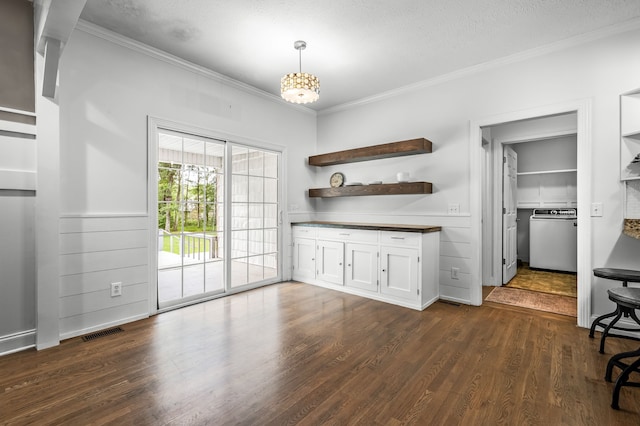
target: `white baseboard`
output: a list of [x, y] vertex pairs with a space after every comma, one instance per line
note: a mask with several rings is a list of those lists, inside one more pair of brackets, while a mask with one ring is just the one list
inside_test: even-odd
[[451, 302], [463, 305], [471, 305], [469, 301], [469, 300], [454, 297], [448, 296], [443, 296], [442, 293], [439, 297], [439, 299], [444, 301]]
[[437, 297], [425, 303], [423, 308], [418, 301], [414, 303], [381, 295], [379, 293], [375, 293], [353, 288], [348, 287], [341, 285], [333, 284], [317, 280], [307, 280], [303, 281], [298, 281], [305, 284], [312, 285], [344, 293], [378, 301], [420, 311], [436, 301]]
[[36, 339], [36, 329], [21, 332], [3, 336], [0, 336], [0, 356], [6, 355], [35, 347]]

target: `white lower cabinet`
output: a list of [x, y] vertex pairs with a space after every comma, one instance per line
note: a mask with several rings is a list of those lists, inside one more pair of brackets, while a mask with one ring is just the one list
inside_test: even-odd
[[439, 232], [412, 232], [367, 230], [324, 227], [318, 229], [316, 235], [310, 230], [315, 228], [302, 225], [294, 225], [293, 279], [415, 309], [422, 310], [437, 300], [439, 296]]
[[376, 292], [378, 288], [378, 246], [369, 244], [346, 243], [346, 251], [345, 286], [353, 288]]
[[344, 243], [340, 242], [330, 241], [318, 240], [316, 244], [316, 279], [339, 285], [343, 285], [344, 281]]
[[293, 275], [294, 279], [301, 281], [315, 280], [316, 276], [316, 243], [315, 239], [298, 237], [294, 239], [293, 252]]
[[381, 246], [381, 293], [392, 297], [410, 301], [414, 301], [419, 298], [418, 279], [418, 250], [409, 248]]

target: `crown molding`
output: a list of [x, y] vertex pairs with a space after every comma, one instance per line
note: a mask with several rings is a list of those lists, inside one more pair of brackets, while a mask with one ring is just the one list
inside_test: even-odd
[[304, 106], [283, 101], [280, 97], [267, 92], [209, 69], [185, 60], [156, 48], [150, 46], [81, 19], [76, 25], [76, 29], [121, 46], [136, 52], [175, 66], [250, 94], [279, 104], [313, 116], [317, 115], [316, 111]]
[[434, 86], [496, 68], [549, 54], [622, 33], [640, 29], [640, 19], [632, 19], [621, 24], [611, 25], [594, 31], [542, 46], [458, 70], [429, 79], [387, 91], [374, 95], [331, 107], [318, 111], [317, 115], [322, 116], [355, 108], [426, 88]]

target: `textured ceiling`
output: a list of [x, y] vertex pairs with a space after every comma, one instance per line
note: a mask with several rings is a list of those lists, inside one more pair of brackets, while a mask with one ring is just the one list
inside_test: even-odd
[[461, 69], [640, 18], [640, 0], [310, 0], [88, 0], [80, 18], [278, 96], [281, 75], [298, 70], [298, 54], [292, 43], [300, 38], [308, 43], [302, 54], [302, 69], [318, 76], [321, 82], [321, 99], [308, 107], [321, 110], [429, 79]]

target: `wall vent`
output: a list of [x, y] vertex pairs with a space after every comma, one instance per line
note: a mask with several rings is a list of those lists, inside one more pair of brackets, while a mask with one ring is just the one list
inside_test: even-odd
[[86, 342], [89, 341], [102, 337], [125, 331], [120, 327], [115, 327], [113, 328], [107, 329], [92, 333], [82, 336], [82, 340]]

